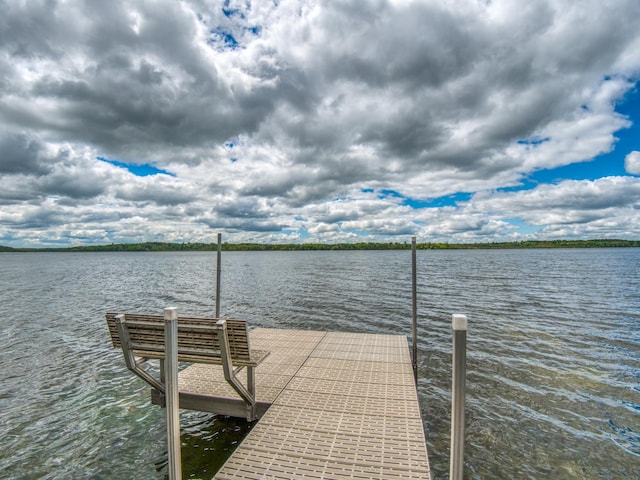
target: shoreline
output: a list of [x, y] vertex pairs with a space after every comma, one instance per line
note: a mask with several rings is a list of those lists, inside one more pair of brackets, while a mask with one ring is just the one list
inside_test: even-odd
[[[416, 244], [416, 248], [420, 250], [477, 249], [529, 249], [570, 248], [617, 248], [640, 247], [640, 240], [603, 239], [593, 240], [538, 240], [515, 242], [496, 242], [459, 244], [440, 242], [425, 242]], [[152, 252], [165, 251], [217, 251], [217, 243], [185, 243], [145, 242], [143, 243], [99, 245], [87, 246], [23, 248], [16, 248], [0, 246], [0, 252], [141, 252], [148, 251]], [[352, 243], [325, 244], [317, 243], [285, 244], [236, 243], [222, 243], [222, 251], [290, 251], [373, 250], [411, 250], [411, 243], [386, 242], [374, 243]]]

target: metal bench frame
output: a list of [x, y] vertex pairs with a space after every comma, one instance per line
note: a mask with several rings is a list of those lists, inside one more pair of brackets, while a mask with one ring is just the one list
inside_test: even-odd
[[[256, 403], [255, 380], [255, 367], [268, 356], [269, 352], [250, 350], [247, 323], [241, 320], [188, 317], [178, 317], [178, 349], [177, 354], [179, 362], [202, 363], [222, 366], [225, 379], [241, 398], [241, 400], [223, 398], [187, 392], [179, 392], [180, 407], [207, 411], [227, 415], [245, 417], [250, 421], [256, 420], [269, 406]], [[111, 312], [106, 314], [106, 318], [113, 346], [122, 349], [127, 368], [152, 386], [152, 403], [165, 407], [165, 369], [164, 318], [160, 315], [153, 315]], [[144, 367], [146, 362], [155, 359], [159, 360], [160, 368], [158, 379]], [[247, 373], [246, 387], [236, 376], [244, 367]]]

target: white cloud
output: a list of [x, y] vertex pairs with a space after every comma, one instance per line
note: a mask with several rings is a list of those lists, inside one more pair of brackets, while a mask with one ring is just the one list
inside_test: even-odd
[[628, 154], [625, 158], [625, 169], [628, 173], [636, 175], [640, 175], [640, 151], [633, 151]]

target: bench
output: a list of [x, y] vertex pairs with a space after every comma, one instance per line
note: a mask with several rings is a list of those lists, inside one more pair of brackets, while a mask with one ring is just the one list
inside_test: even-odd
[[[255, 387], [255, 368], [268, 356], [269, 352], [250, 350], [247, 323], [242, 320], [188, 317], [179, 317], [177, 323], [178, 339], [177, 357], [179, 362], [202, 363], [222, 366], [225, 379], [241, 398], [244, 403], [247, 420], [252, 421], [257, 418]], [[165, 345], [164, 340], [165, 324], [164, 317], [159, 315], [108, 312], [105, 317], [111, 337], [113, 347], [122, 349], [127, 368], [152, 386], [152, 402], [164, 405], [165, 386], [164, 371]], [[145, 361], [159, 359], [160, 373], [158, 378], [144, 368]], [[220, 405], [220, 410], [215, 413], [232, 414], [225, 405], [234, 405], [234, 400], [222, 401], [211, 398], [212, 405]], [[247, 372], [246, 386], [235, 376], [244, 367]], [[206, 399], [200, 399], [198, 410]], [[216, 411], [214, 406], [207, 411]], [[183, 402], [181, 391], [181, 407]]]

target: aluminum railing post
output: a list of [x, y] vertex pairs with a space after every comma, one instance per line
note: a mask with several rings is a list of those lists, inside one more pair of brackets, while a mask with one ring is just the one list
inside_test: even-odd
[[466, 367], [466, 351], [467, 319], [466, 315], [458, 314], [453, 314], [452, 319], [453, 339], [452, 402], [451, 425], [450, 480], [462, 480], [464, 467], [465, 409]]
[[180, 430], [178, 377], [178, 312], [176, 307], [164, 308], [165, 334], [165, 356], [164, 361], [165, 365], [166, 393], [167, 435], [168, 457], [168, 471], [170, 480], [182, 480], [181, 467], [181, 453]]

